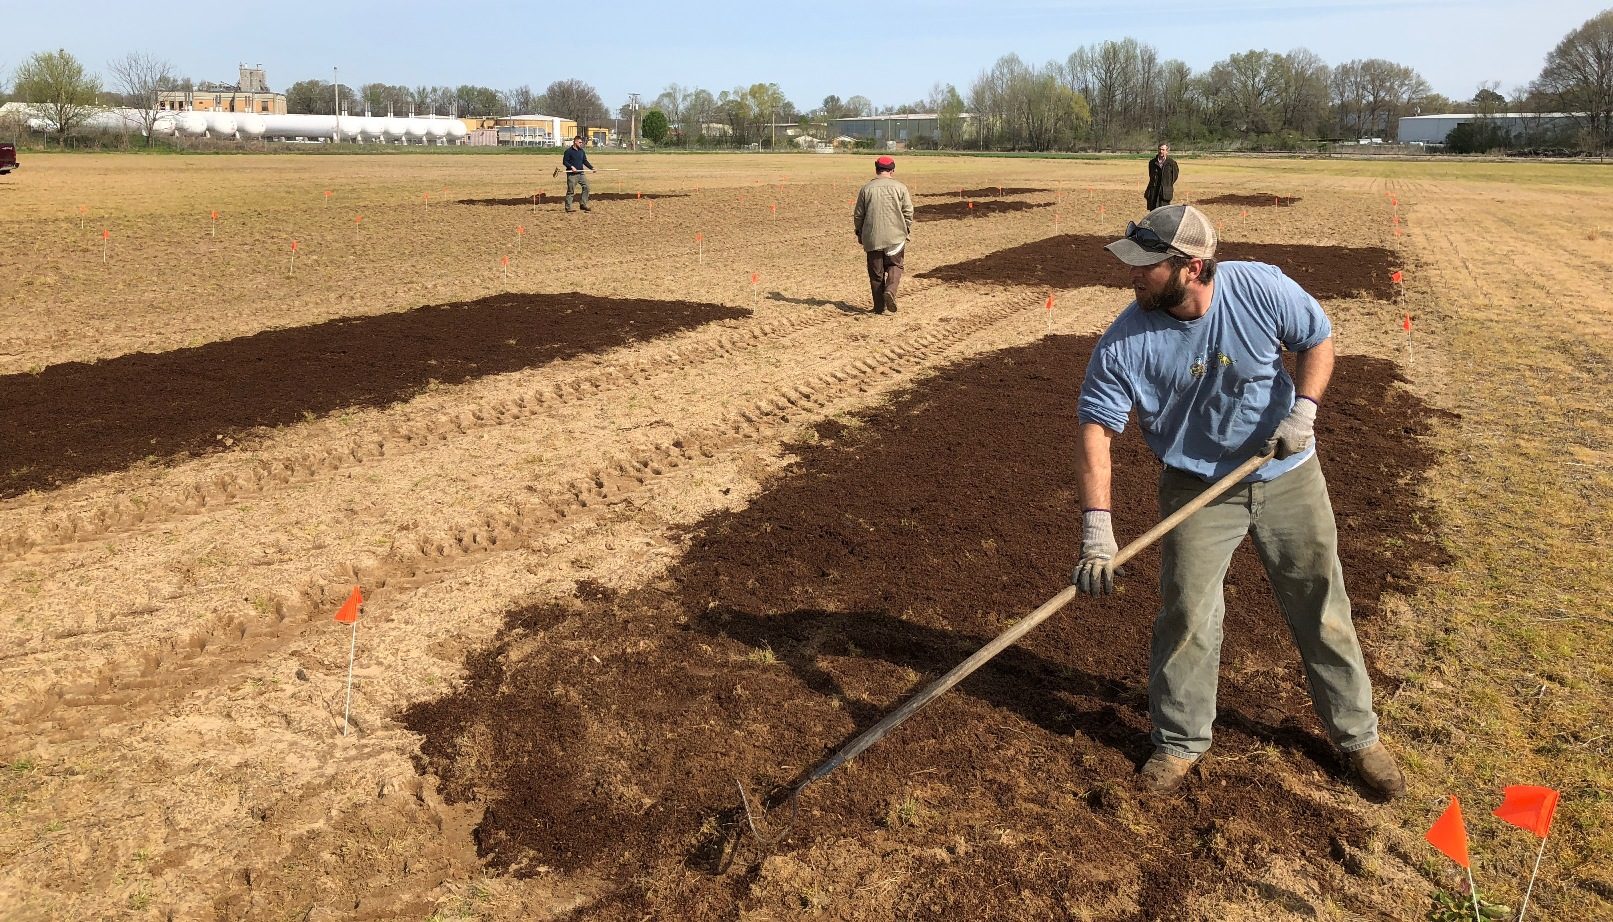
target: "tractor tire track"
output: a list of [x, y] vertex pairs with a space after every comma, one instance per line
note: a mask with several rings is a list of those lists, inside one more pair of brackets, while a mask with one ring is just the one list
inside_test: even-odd
[[556, 408], [681, 373], [769, 345], [829, 322], [833, 315], [822, 311], [757, 325], [706, 340], [669, 345], [604, 368], [591, 369], [539, 385], [527, 393], [457, 408], [451, 412], [436, 408], [392, 411], [377, 425], [382, 429], [352, 436], [329, 448], [289, 450], [277, 457], [254, 460], [233, 470], [196, 476], [184, 484], [165, 486], [158, 492], [122, 492], [44, 515], [38, 508], [58, 501], [52, 493], [29, 504], [12, 506], [4, 514], [27, 519], [27, 523], [0, 532], [0, 562], [8, 562], [38, 551], [59, 551], [74, 545], [164, 524], [182, 516], [211, 512], [382, 459], [407, 454], [469, 433], [523, 421]]
[[[336, 566], [244, 614], [223, 615], [132, 660], [127, 655], [88, 667], [80, 655], [78, 674], [90, 676], [77, 682], [15, 680], [0, 700], [13, 731], [5, 747], [18, 752], [39, 741], [58, 743], [105, 731], [106, 726], [137, 718], [141, 709], [190, 694], [235, 667], [257, 662], [327, 616], [355, 583], [374, 593], [419, 586], [493, 553], [527, 548], [555, 529], [590, 521], [663, 481], [668, 474], [715, 458], [733, 448], [777, 439], [836, 412], [841, 405], [862, 405], [870, 387], [907, 380], [944, 362], [960, 345], [1027, 311], [1023, 299], [1008, 295], [946, 327], [931, 329], [783, 385], [712, 422], [681, 429], [611, 454], [581, 475], [547, 487], [527, 486], [530, 496], [513, 499], [483, 513], [475, 523], [407, 541], [384, 555], [370, 555]], [[14, 651], [7, 661], [63, 653], [59, 648]], [[71, 720], [53, 719], [62, 710], [75, 712]]]

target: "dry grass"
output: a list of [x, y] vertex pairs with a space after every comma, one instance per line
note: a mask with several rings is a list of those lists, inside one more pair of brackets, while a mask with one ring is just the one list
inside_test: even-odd
[[[1611, 252], [1605, 243], [1576, 234], [1572, 191], [1541, 188], [1542, 177], [1566, 178], [1561, 170], [1515, 170], [1519, 185], [1393, 182], [1421, 230], [1417, 244], [1426, 266], [1424, 282], [1408, 295], [1439, 313], [1422, 325], [1437, 359], [1413, 370], [1413, 380], [1463, 416], [1440, 436], [1447, 456], [1425, 488], [1442, 513], [1441, 535], [1456, 563], [1417, 594], [1398, 633], [1408, 680], [1385, 715], [1409, 756], [1418, 797], [1400, 811], [1408, 827], [1420, 831], [1445, 793], [1462, 796], [1472, 833], [1481, 890], [1516, 907], [1533, 862], [1538, 840], [1489, 816], [1506, 784], [1546, 784], [1564, 794], [1535, 895], [1541, 918], [1613, 918], [1613, 610], [1613, 556], [1613, 460], [1608, 405], [1613, 339], [1606, 281]], [[1433, 860], [1434, 880], [1454, 880], [1448, 865]]]

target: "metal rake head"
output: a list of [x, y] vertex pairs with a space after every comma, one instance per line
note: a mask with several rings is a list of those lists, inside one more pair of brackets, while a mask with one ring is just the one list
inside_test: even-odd
[[[792, 789], [783, 802], [790, 806], [788, 818], [783, 824], [770, 834], [764, 834], [757, 821], [758, 815], [764, 804], [759, 798], [754, 805], [743, 782], [736, 779], [736, 784], [739, 790], [746, 824], [753, 838], [762, 849], [770, 850], [782, 841], [789, 833], [797, 817], [799, 806], [798, 796], [799, 788]], [[776, 810], [780, 804], [769, 809]]]

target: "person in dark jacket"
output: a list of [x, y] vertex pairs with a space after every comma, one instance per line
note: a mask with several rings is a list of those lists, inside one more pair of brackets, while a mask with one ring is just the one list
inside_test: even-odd
[[1157, 156], [1149, 161], [1148, 172], [1149, 178], [1145, 193], [1145, 200], [1149, 211], [1172, 203], [1175, 182], [1179, 175], [1178, 162], [1169, 157], [1169, 144], [1161, 143], [1158, 148]]
[[584, 146], [585, 138], [581, 135], [574, 137], [572, 145], [563, 154], [563, 163], [567, 179], [565, 202], [565, 212], [573, 211], [572, 204], [574, 191], [580, 186], [581, 190], [580, 208], [585, 212], [591, 211], [589, 204], [589, 185], [584, 171], [595, 171], [587, 156]]

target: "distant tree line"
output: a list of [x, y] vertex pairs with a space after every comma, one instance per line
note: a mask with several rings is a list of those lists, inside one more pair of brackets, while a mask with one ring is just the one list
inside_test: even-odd
[[[1480, 84], [1471, 100], [1452, 100], [1437, 94], [1414, 68], [1384, 59], [1357, 59], [1331, 66], [1306, 48], [1282, 53], [1256, 49], [1230, 55], [1200, 73], [1133, 38], [1095, 43], [1038, 66], [1009, 53], [963, 88], [937, 83], [923, 100], [877, 108], [866, 96], [827, 96], [816, 107], [800, 110], [775, 83], [754, 83], [716, 92], [672, 83], [642, 110], [617, 109], [615, 118], [641, 118], [642, 134], [658, 145], [722, 147], [784, 144], [791, 125], [823, 139], [836, 118], [937, 112], [940, 147], [1012, 150], [1147, 149], [1164, 138], [1179, 146], [1291, 149], [1325, 140], [1395, 139], [1401, 116], [1464, 112], [1480, 117], [1451, 140], [1454, 148], [1479, 150], [1538, 142], [1546, 126], [1518, 133], [1491, 119], [1503, 114], [1554, 112], [1571, 114], [1568, 144], [1605, 151], [1613, 142], [1613, 10], [1604, 11], [1567, 34], [1547, 56], [1538, 78], [1503, 97], [1496, 82]], [[375, 83], [338, 87], [312, 78], [286, 88], [288, 111], [331, 115], [338, 105], [351, 114], [449, 114], [470, 118], [542, 113], [597, 127], [613, 116], [594, 87], [579, 79], [556, 80], [539, 93], [526, 84], [507, 91], [476, 85], [413, 87]], [[165, 62], [148, 55], [131, 55], [108, 66], [116, 83], [108, 88], [65, 50], [37, 53], [18, 66], [10, 87], [0, 80], [0, 97], [23, 100], [63, 138], [98, 104], [154, 109], [156, 92], [193, 86]]]

